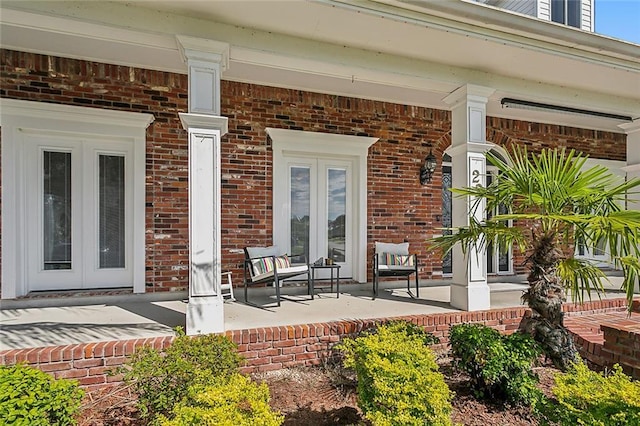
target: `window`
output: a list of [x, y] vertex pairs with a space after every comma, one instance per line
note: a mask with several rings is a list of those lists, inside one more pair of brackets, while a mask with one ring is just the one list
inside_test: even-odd
[[581, 0], [551, 0], [551, 21], [579, 28], [581, 28]]

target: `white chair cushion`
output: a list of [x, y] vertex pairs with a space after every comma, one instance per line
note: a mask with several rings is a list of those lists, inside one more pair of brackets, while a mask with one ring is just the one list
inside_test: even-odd
[[379, 259], [379, 266], [387, 263], [381, 253], [387, 253], [397, 255], [409, 255], [409, 242], [394, 244], [396, 243], [391, 243], [375, 242], [375, 253], [379, 254], [378, 261]]
[[391, 265], [387, 265], [381, 264], [379, 265], [378, 266], [378, 271], [413, 271], [415, 270], [415, 266], [411, 266]]
[[277, 248], [279, 247], [275, 246], [263, 247], [246, 247], [246, 250], [250, 258], [258, 258], [266, 256], [278, 256], [284, 254]]

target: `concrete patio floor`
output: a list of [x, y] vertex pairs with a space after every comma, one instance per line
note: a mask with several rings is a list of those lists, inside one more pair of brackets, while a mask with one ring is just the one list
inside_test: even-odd
[[[171, 335], [175, 326], [185, 326], [186, 293], [155, 293], [157, 294], [48, 298], [35, 298], [0, 302], [0, 350], [26, 348]], [[253, 288], [249, 289], [251, 301], [266, 307], [258, 308], [243, 304], [242, 289], [235, 289], [237, 302], [225, 302], [225, 330], [324, 322], [346, 319], [364, 319], [457, 311], [449, 305], [449, 281], [429, 281], [420, 282], [420, 297], [414, 300], [408, 296], [405, 282], [380, 282], [380, 294], [376, 300], [372, 300], [371, 284], [342, 284], [339, 298], [327, 288], [317, 289], [315, 299], [310, 300], [305, 287], [284, 287], [281, 307], [275, 307], [274, 288]], [[490, 280], [491, 308], [515, 307], [521, 305], [520, 297], [527, 286], [524, 277], [495, 277]], [[625, 296], [619, 291], [620, 277], [612, 277], [603, 298], [618, 298]]]

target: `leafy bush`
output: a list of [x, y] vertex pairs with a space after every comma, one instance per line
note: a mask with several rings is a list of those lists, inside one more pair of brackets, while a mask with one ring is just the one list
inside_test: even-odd
[[225, 336], [217, 335], [206, 335], [194, 337], [186, 336], [182, 330], [178, 329], [176, 338], [170, 347], [166, 349], [164, 353], [150, 347], [145, 347], [136, 351], [123, 369], [125, 382], [132, 385], [138, 396], [138, 404], [142, 417], [152, 417], [157, 415], [170, 413], [175, 404], [179, 403], [187, 394], [190, 387], [201, 382], [206, 382], [214, 377], [226, 377], [236, 372], [242, 359], [237, 353], [237, 346]]
[[518, 333], [506, 336], [491, 328], [480, 324], [459, 324], [451, 327], [450, 334], [450, 342], [456, 367], [470, 375], [472, 389], [478, 397], [497, 398], [519, 404], [533, 404], [542, 397], [541, 391], [535, 387], [539, 380], [532, 370], [532, 365], [541, 353], [539, 346], [529, 335]]
[[555, 380], [555, 386], [552, 391], [556, 400], [544, 404], [541, 411], [545, 420], [561, 425], [572, 426], [576, 425], [607, 426], [640, 425], [640, 382], [632, 380], [622, 372], [621, 367], [616, 364], [610, 374], [603, 374], [589, 370], [585, 363], [576, 363], [567, 372], [556, 375]]
[[256, 384], [246, 377], [236, 373], [227, 378], [217, 379], [211, 384], [205, 386], [199, 385], [190, 387], [188, 397], [174, 407], [172, 421], [163, 416], [159, 416], [159, 423], [164, 426], [218, 425], [223, 426], [251, 426], [255, 425], [268, 426], [280, 426], [284, 421], [284, 416], [272, 410], [269, 405], [269, 390], [266, 384]]
[[346, 367], [354, 368], [357, 376], [358, 403], [366, 417], [375, 425], [450, 425], [451, 401], [453, 394], [448, 388], [441, 373], [439, 373], [434, 354], [425, 343], [425, 336], [406, 322], [395, 322], [379, 326], [374, 332], [365, 333], [354, 339], [346, 339], [337, 347], [344, 352], [344, 362]]
[[42, 425], [71, 425], [76, 423], [74, 416], [79, 412], [80, 406], [84, 391], [78, 388], [77, 382], [63, 379], [55, 379], [49, 375], [32, 367], [20, 364], [11, 366], [0, 366], [0, 417], [6, 424], [35, 426]]

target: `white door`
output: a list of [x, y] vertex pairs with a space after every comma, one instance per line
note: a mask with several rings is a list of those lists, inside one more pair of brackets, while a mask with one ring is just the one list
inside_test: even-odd
[[133, 279], [132, 256], [132, 189], [130, 184], [132, 173], [132, 151], [131, 144], [110, 141], [106, 144], [97, 139], [89, 140], [68, 135], [62, 136], [28, 135], [25, 140], [26, 156], [26, 207], [27, 234], [26, 239], [28, 291], [97, 288], [131, 286]]
[[338, 159], [302, 157], [286, 157], [287, 171], [287, 184], [278, 187], [287, 188], [287, 201], [275, 207], [285, 210], [273, 213], [278, 217], [283, 217], [288, 222], [274, 231], [285, 235], [279, 235], [273, 239], [285, 243], [281, 244], [289, 254], [304, 254], [310, 263], [321, 257], [331, 259], [337, 264], [341, 265], [340, 277], [352, 277], [353, 247], [352, 186], [352, 167], [350, 162]]

